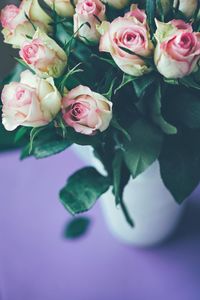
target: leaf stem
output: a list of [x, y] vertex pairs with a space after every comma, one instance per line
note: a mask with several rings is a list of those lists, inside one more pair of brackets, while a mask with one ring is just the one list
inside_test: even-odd
[[131, 227], [133, 228], [135, 226], [133, 221], [124, 202], [122, 199], [120, 203], [121, 208], [126, 220]]

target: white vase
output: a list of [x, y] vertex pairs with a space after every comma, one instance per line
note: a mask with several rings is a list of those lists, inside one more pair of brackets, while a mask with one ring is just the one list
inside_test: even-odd
[[[165, 240], [175, 231], [183, 213], [185, 205], [178, 205], [164, 185], [160, 176], [159, 163], [156, 161], [143, 173], [135, 179], [131, 179], [125, 189], [124, 194], [124, 201], [131, 217], [132, 217], [136, 226], [132, 229], [125, 219], [124, 215], [120, 207], [116, 207], [114, 197], [111, 189], [101, 197], [101, 206], [109, 229], [113, 235], [121, 241], [132, 245], [144, 247], [157, 245]], [[95, 166], [98, 171], [102, 173], [105, 172], [101, 164], [93, 155], [90, 147], [80, 147], [75, 146], [74, 149], [83, 160]]]

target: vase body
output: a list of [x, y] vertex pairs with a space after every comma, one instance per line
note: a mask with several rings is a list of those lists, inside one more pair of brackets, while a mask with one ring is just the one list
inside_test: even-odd
[[[129, 224], [128, 224], [120, 207], [116, 207], [114, 197], [111, 189], [101, 197], [100, 201], [101, 203], [103, 213], [110, 232], [122, 242], [142, 247], [147, 246], [154, 246], [166, 240], [175, 230], [180, 220], [184, 210], [185, 205], [178, 205], [164, 185], [160, 176], [159, 164], [157, 160], [143, 173], [135, 179], [130, 179], [124, 191], [124, 201], [131, 217], [134, 221], [135, 225], [132, 229]], [[89, 147], [83, 147], [80, 151], [78, 146], [74, 149], [81, 157], [83, 159], [94, 166], [99, 172], [104, 173], [103, 167], [99, 161], [95, 159]]]

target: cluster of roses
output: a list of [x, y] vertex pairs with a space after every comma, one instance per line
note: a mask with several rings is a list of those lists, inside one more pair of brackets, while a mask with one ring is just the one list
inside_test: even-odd
[[[50, 37], [52, 33], [52, 20], [39, 5], [38, 0], [23, 0], [19, 8], [14, 5], [8, 5], [1, 12], [1, 20], [5, 42], [11, 44], [16, 48], [20, 49], [19, 55], [24, 61], [37, 75], [27, 70], [22, 73], [20, 83], [13, 82], [5, 86], [2, 93], [3, 110], [3, 124], [7, 130], [13, 130], [19, 125], [35, 127], [46, 125], [54, 119], [58, 112], [62, 111], [63, 119], [67, 125], [72, 127], [78, 132], [89, 135], [94, 134], [98, 130], [103, 131], [107, 129], [112, 118], [112, 103], [103, 96], [92, 91], [88, 87], [79, 86], [69, 91], [65, 91], [65, 96], [61, 95], [54, 83], [54, 79], [61, 76], [65, 72], [68, 58], [64, 50]], [[200, 33], [193, 31], [192, 25], [181, 20], [172, 20], [167, 23], [156, 21], [157, 30], [154, 35], [150, 34], [150, 29], [145, 11], [138, 8], [136, 4], [131, 5], [130, 10], [110, 23], [106, 21], [106, 5], [99, 0], [80, 0], [75, 3], [75, 9], [70, 0], [44, 0], [58, 15], [66, 17], [73, 17], [74, 23], [74, 33], [84, 42], [92, 44], [99, 44], [99, 51], [110, 53], [117, 66], [126, 74], [137, 77], [148, 73], [156, 68], [164, 77], [175, 79], [187, 76], [197, 69], [200, 56]], [[121, 9], [128, 4], [129, 0], [106, 0], [107, 4]], [[196, 9], [198, 1], [191, 1], [189, 14], [193, 14]], [[184, 1], [174, 1], [174, 5], [181, 5]], [[163, 1], [167, 10], [170, 1]], [[188, 14], [188, 10], [184, 13]], [[182, 10], [184, 11], [184, 4]]]

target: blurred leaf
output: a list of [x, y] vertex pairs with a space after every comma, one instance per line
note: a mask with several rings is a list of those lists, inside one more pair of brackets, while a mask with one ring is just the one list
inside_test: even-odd
[[131, 141], [131, 138], [127, 130], [121, 126], [115, 117], [113, 117], [111, 123], [112, 126], [123, 134], [127, 139], [127, 140]]
[[30, 134], [30, 128], [28, 127], [22, 127], [24, 126], [20, 127], [17, 131], [15, 135], [14, 142], [16, 143], [26, 136], [29, 132]]
[[117, 150], [119, 151], [116, 151], [112, 166], [113, 168], [113, 192], [115, 196], [115, 201], [116, 205], [120, 205], [125, 216], [126, 220], [131, 227], [134, 227], [134, 223], [124, 203], [123, 199], [123, 195], [124, 189], [128, 182], [130, 178], [130, 173], [124, 162], [123, 156], [123, 152], [121, 150]]
[[140, 98], [144, 95], [146, 91], [153, 83], [155, 79], [155, 77], [154, 73], [149, 73], [149, 74], [141, 76], [142, 77], [137, 78], [133, 81], [132, 82], [135, 92], [138, 98]]
[[148, 20], [148, 23], [152, 34], [152, 36], [155, 31], [155, 22], [154, 20], [156, 16], [156, 1], [154, 0], [146, 0], [146, 12]]
[[77, 217], [73, 219], [67, 224], [67, 225], [64, 232], [64, 236], [69, 239], [75, 239], [79, 238], [85, 234], [88, 230], [91, 223], [91, 221], [89, 218], [83, 217]]
[[111, 101], [113, 94], [115, 84], [117, 80], [117, 79], [115, 76], [110, 84], [109, 90], [105, 93], [103, 95], [104, 97], [110, 101]]
[[151, 104], [150, 106], [152, 118], [155, 123], [156, 124], [160, 127], [163, 132], [167, 134], [176, 134], [177, 132], [177, 128], [167, 122], [162, 115], [161, 110], [162, 103], [161, 105], [162, 98], [161, 89], [161, 88], [160, 84], [157, 84], [154, 88], [155, 90], [151, 97]]
[[163, 136], [160, 130], [144, 120], [140, 119], [133, 124], [134, 125], [130, 128], [129, 133], [131, 137], [131, 143], [124, 139], [124, 146], [125, 148], [124, 157], [127, 167], [130, 171], [134, 179], [136, 177], [148, 168], [158, 157], [160, 153], [162, 145], [163, 140]]
[[196, 134], [190, 132], [188, 136], [170, 136], [166, 139], [159, 159], [160, 163], [160, 169], [162, 178], [164, 183], [171, 193], [177, 202], [180, 203], [188, 197], [199, 183], [200, 181], [200, 142], [199, 144], [200, 137], [200, 133]]
[[93, 55], [92, 53], [91, 58], [96, 58], [101, 61], [111, 65], [114, 67], [116, 67], [116, 63], [111, 59], [105, 58], [101, 56], [94, 54]]
[[107, 191], [110, 185], [110, 181], [107, 177], [103, 176], [99, 173], [92, 167], [87, 167], [80, 170], [75, 173], [68, 179], [67, 183], [64, 188], [60, 192], [60, 199], [65, 208], [73, 215], [81, 213], [87, 211], [92, 208], [95, 203], [99, 197]]
[[[181, 83], [186, 86], [186, 87], [195, 89], [200, 90], [200, 77], [198, 77], [198, 81], [195, 77], [196, 76], [192, 74], [192, 75], [185, 77], [181, 79], [180, 78], [180, 83]], [[198, 72], [198, 76], [200, 76], [200, 72]]]
[[168, 120], [174, 124], [175, 124], [177, 128], [180, 127], [180, 130], [185, 128], [185, 127], [189, 128], [194, 129], [200, 128], [200, 110], [199, 91], [193, 90], [189, 90], [185, 87], [181, 86], [178, 87], [180, 88], [174, 87], [173, 86], [168, 89], [163, 103], [164, 105], [164, 111], [166, 115]]
[[65, 140], [59, 133], [58, 135], [57, 129], [52, 126], [52, 124], [46, 125], [48, 126], [37, 128], [32, 134], [30, 141], [25, 147], [22, 151], [21, 156], [22, 160], [30, 156], [33, 156], [38, 159], [45, 158], [59, 153], [71, 146], [72, 142], [65, 138]]
[[137, 78], [132, 76], [131, 76], [124, 73], [123, 76], [122, 80], [119, 86], [115, 89], [114, 94], [115, 94], [123, 87], [129, 83], [135, 80]]
[[73, 128], [69, 127], [67, 129], [66, 135], [67, 133], [67, 138], [73, 143], [84, 146], [85, 145], [90, 145], [94, 146], [100, 143], [101, 143], [101, 138], [100, 140], [101, 133], [97, 133], [96, 135], [86, 135], [76, 132]]
[[70, 142], [67, 140], [62, 140], [58, 139], [60, 140], [52, 140], [44, 144], [37, 145], [34, 147], [33, 154], [37, 159], [45, 158], [59, 153], [63, 151], [69, 147], [71, 146], [71, 142]]

